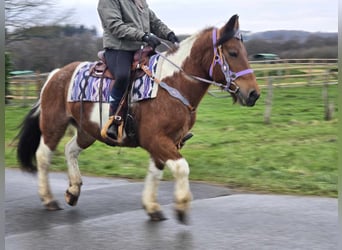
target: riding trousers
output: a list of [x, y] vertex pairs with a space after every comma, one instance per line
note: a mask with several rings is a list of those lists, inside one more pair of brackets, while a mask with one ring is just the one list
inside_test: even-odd
[[105, 49], [105, 57], [106, 63], [110, 72], [115, 78], [115, 83], [111, 91], [110, 96], [111, 112], [110, 110], [111, 115], [115, 112], [124, 94], [124, 93], [130, 82], [131, 71], [131, 67], [134, 56], [135, 51], [125, 51], [121, 50]]

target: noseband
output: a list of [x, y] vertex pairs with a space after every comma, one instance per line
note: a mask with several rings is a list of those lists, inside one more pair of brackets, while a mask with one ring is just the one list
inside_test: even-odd
[[[226, 60], [222, 51], [222, 45], [216, 46], [217, 41], [218, 39], [217, 34], [217, 30], [218, 29], [214, 28], [212, 33], [212, 37], [214, 52], [212, 63], [209, 70], [209, 75], [213, 80], [213, 71], [216, 64], [218, 64], [221, 66], [221, 70], [225, 77], [226, 81], [226, 85], [224, 86], [224, 90], [231, 93], [236, 94], [239, 90], [239, 88], [235, 82], [236, 79], [242, 76], [253, 73], [253, 69], [246, 69], [238, 72], [234, 72], [230, 70], [229, 65]], [[234, 38], [241, 40], [241, 35], [239, 31], [235, 33]], [[234, 90], [230, 89], [231, 85], [235, 86]]]

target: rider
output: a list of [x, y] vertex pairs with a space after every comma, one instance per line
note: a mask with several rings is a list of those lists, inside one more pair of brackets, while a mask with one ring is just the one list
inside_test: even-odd
[[179, 43], [179, 40], [173, 31], [168, 28], [155, 14], [148, 6], [145, 0], [99, 0], [97, 9], [103, 28], [103, 45], [105, 49], [105, 59], [109, 70], [115, 78], [115, 84], [110, 93], [110, 102], [109, 121], [106, 123], [111, 123], [107, 131], [107, 135], [113, 139], [117, 139], [117, 124], [121, 121], [121, 117], [117, 115], [117, 110], [120, 102], [130, 82], [131, 66], [135, 52], [140, 48], [143, 41], [154, 48], [162, 43], [158, 37], [168, 40], [173, 43]]

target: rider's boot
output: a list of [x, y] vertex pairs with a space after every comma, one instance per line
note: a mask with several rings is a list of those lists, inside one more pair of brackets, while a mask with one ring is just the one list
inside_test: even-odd
[[111, 115], [109, 118], [110, 121], [111, 119], [111, 124], [108, 128], [106, 133], [108, 137], [113, 138], [111, 139], [117, 140], [118, 136], [118, 128], [120, 124], [122, 119], [121, 116], [117, 116]]
[[119, 106], [122, 97], [122, 93], [120, 93], [116, 94], [114, 91], [114, 93], [110, 98], [109, 118], [102, 131], [101, 132], [102, 137], [109, 137], [112, 139], [117, 140], [118, 138], [118, 128], [119, 126], [122, 122], [122, 117], [117, 114], [117, 110]]

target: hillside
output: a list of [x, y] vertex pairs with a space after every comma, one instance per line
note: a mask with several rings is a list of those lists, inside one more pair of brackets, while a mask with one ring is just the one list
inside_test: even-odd
[[248, 33], [246, 36], [246, 40], [259, 39], [263, 40], [267, 40], [275, 42], [284, 42], [292, 40], [302, 43], [306, 41], [307, 39], [311, 37], [328, 38], [337, 39], [338, 35], [338, 33], [337, 32], [333, 33], [325, 32], [312, 32], [293, 30], [275, 30], [273, 31], [269, 31], [253, 33]]
[[245, 33], [245, 45], [249, 55], [261, 53], [271, 53], [279, 55], [282, 58], [337, 58], [338, 54], [338, 33], [309, 32], [303, 31], [279, 30], [274, 31], [269, 31], [254, 33]]

